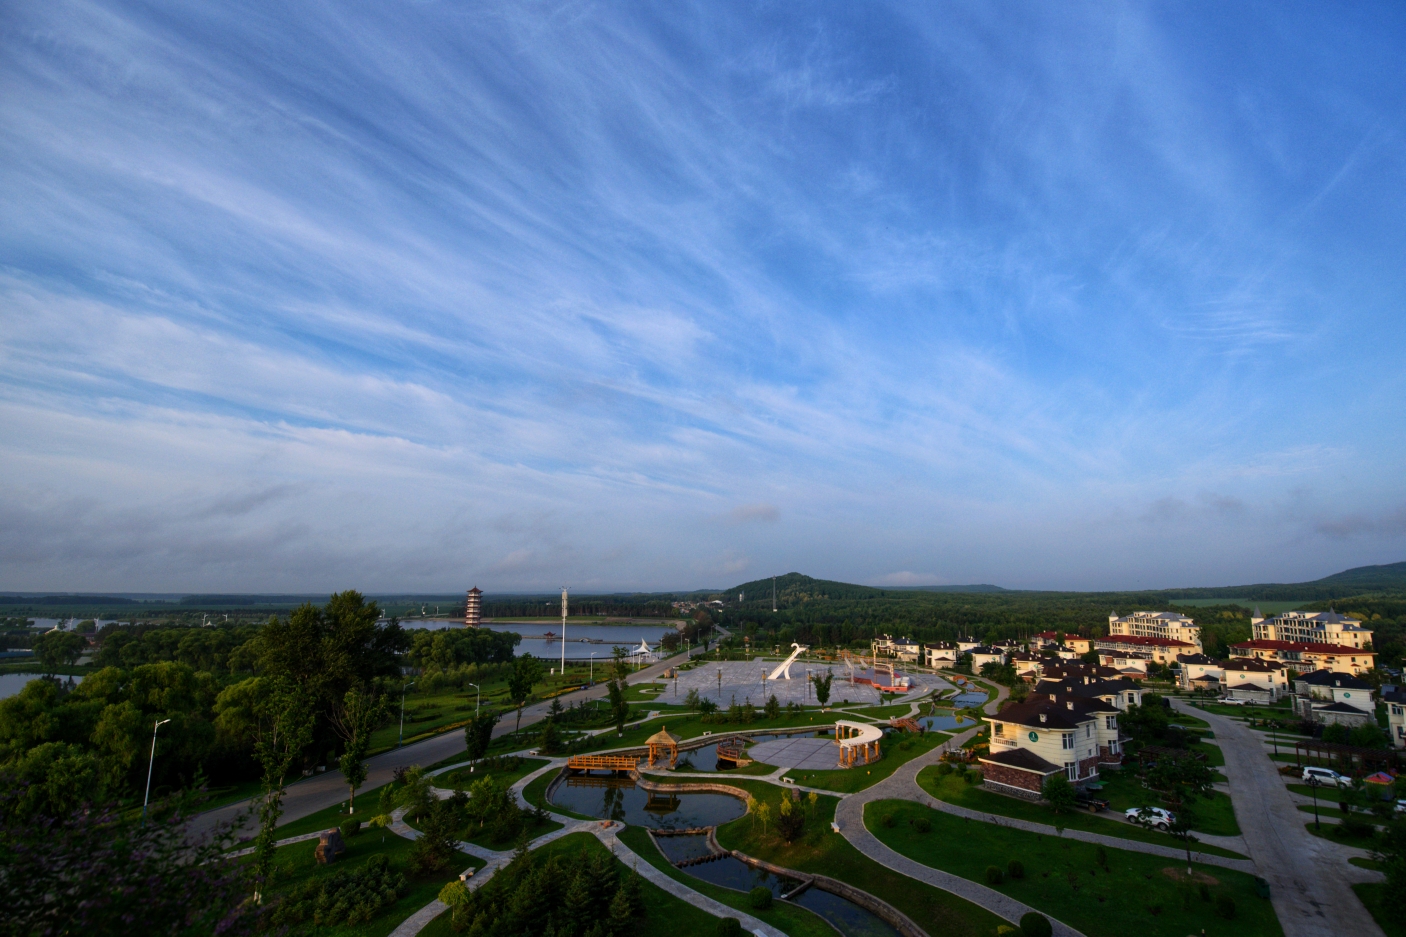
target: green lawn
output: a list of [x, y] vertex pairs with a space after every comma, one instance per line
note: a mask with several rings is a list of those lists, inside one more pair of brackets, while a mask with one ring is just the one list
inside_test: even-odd
[[[1025, 876], [990, 886], [1094, 937], [1179, 937], [1205, 929], [1206, 934], [1252, 934], [1263, 937], [1282, 933], [1270, 902], [1256, 896], [1254, 876], [1213, 866], [1195, 866], [1198, 872], [1212, 876], [1219, 884], [1208, 885], [1210, 901], [1202, 900], [1195, 888], [1182, 888], [1162, 870], [1168, 867], [1184, 871], [1184, 861], [1115, 849], [968, 820], [906, 801], [888, 800], [867, 805], [865, 826], [890, 848], [924, 864], [988, 885], [985, 869], [993, 865], [1004, 870], [1011, 859], [1021, 860]], [[1214, 902], [1219, 894], [1229, 894], [1236, 905], [1233, 923], [1217, 916]], [[911, 824], [924, 819], [931, 827], [925, 834]], [[1098, 861], [1102, 851], [1107, 865]]]
[[1338, 823], [1325, 821], [1316, 827], [1314, 822], [1310, 817], [1304, 826], [1310, 834], [1344, 845], [1367, 849], [1371, 849], [1376, 841], [1376, 835], [1362, 836], [1354, 836], [1345, 834]]
[[[412, 842], [387, 831], [372, 830], [362, 832], [347, 841], [348, 851], [334, 865], [320, 866], [315, 861], [316, 840], [281, 847], [275, 852], [273, 894], [283, 893], [302, 882], [328, 875], [340, 868], [358, 867], [373, 855], [385, 854], [394, 866], [403, 872]], [[398, 900], [371, 921], [354, 927], [344, 926], [319, 928], [317, 934], [329, 937], [385, 937], [407, 917], [434, 899], [443, 885], [469, 867], [481, 868], [483, 861], [457, 852], [448, 869], [424, 878], [410, 878], [408, 887]]]
[[827, 922], [804, 908], [776, 900], [769, 909], [763, 910], [752, 908], [745, 893], [715, 885], [692, 876], [676, 868], [664, 857], [646, 831], [642, 827], [630, 826], [618, 834], [618, 839], [643, 859], [670, 877], [701, 893], [730, 907], [749, 913], [792, 937], [836, 937], [836, 932]]
[[548, 759], [523, 758], [521, 764], [515, 768], [497, 771], [487, 770], [481, 765], [459, 769], [432, 778], [431, 783], [438, 787], [446, 789], [465, 790], [475, 782], [491, 776], [509, 786], [527, 775], [549, 763]]
[[900, 736], [888, 736], [880, 743], [883, 756], [879, 761], [869, 766], [823, 771], [789, 771], [786, 776], [803, 785], [844, 793], [850, 793], [864, 789], [888, 777], [902, 765], [940, 745], [952, 736], [939, 732], [928, 732], [915, 736], [905, 732]]
[[[343, 822], [352, 818], [345, 813], [345, 802], [325, 808], [303, 818], [282, 823], [276, 828], [278, 836], [281, 839], [313, 832], [317, 832], [339, 826]], [[376, 815], [377, 800], [376, 796], [364, 796], [360, 807], [354, 817], [364, 822]]]
[[1224, 755], [1219, 745], [1204, 741], [1191, 744], [1190, 750], [1207, 756], [1206, 765], [1213, 767], [1223, 767], [1225, 763]]
[[1406, 937], [1406, 921], [1387, 913], [1384, 907], [1387, 885], [1383, 883], [1359, 883], [1352, 886], [1354, 891], [1387, 937]]
[[848, 710], [850, 713], [869, 716], [878, 719], [885, 720], [895, 717], [907, 715], [911, 708], [908, 703], [894, 705], [856, 708]]
[[[1327, 818], [1341, 819], [1344, 815], [1342, 811], [1335, 807], [1329, 806], [1321, 800], [1316, 810], [1320, 816]], [[1297, 809], [1313, 816], [1315, 809], [1312, 804], [1300, 804]]]
[[[515, 842], [511, 841], [503, 842], [493, 840], [488, 832], [479, 832], [467, 837], [466, 841], [481, 847], [497, 851], [511, 851], [515, 846]], [[522, 831], [529, 841], [562, 828], [562, 824], [551, 820], [545, 820], [539, 823], [533, 823], [529, 818]]]
[[[764, 831], [749, 814], [718, 828], [717, 837], [723, 848], [740, 850], [749, 855], [793, 870], [828, 875], [860, 888], [893, 905], [931, 933], [949, 937], [990, 937], [1003, 922], [999, 917], [950, 893], [923, 884], [884, 867], [865, 856], [830, 828], [837, 799], [825, 797], [820, 800], [803, 833], [793, 844], [786, 844], [772, 827]], [[774, 795], [767, 795], [768, 800], [779, 799]]]
[[[935, 766], [923, 769], [918, 776], [919, 785], [937, 799], [976, 811], [1054, 826], [1057, 817], [1045, 806], [985, 790], [978, 786], [967, 784], [955, 775], [939, 776]], [[1061, 819], [1064, 827], [1177, 848], [1178, 842], [1168, 835], [1130, 823], [1122, 817], [1121, 810], [1134, 806], [1152, 806], [1161, 803], [1154, 795], [1135, 798], [1126, 789], [1137, 782], [1131, 779], [1118, 779], [1112, 774], [1105, 777], [1105, 790], [1099, 793], [1115, 805], [1110, 810], [1099, 814], [1077, 811], [1064, 815]], [[1248, 858], [1238, 853], [1199, 843], [1197, 849], [1208, 854], [1234, 858]], [[1205, 810], [1212, 802], [1197, 800], [1204, 821]], [[1229, 799], [1218, 794], [1216, 799], [1228, 805]]]

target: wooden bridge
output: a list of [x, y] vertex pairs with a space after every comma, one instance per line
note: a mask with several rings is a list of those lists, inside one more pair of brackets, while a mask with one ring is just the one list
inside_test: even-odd
[[747, 739], [740, 737], [731, 737], [719, 743], [717, 749], [717, 759], [730, 761], [739, 766], [749, 765], [752, 761], [745, 756], [744, 751]]
[[613, 771], [637, 771], [640, 755], [575, 755], [568, 759], [567, 768], [574, 771], [608, 770]]
[[899, 729], [917, 734], [921, 732], [919, 724], [912, 717], [899, 717], [890, 720], [890, 728]]

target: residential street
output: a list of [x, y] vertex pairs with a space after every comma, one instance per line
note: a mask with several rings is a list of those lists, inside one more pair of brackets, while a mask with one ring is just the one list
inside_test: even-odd
[[[418, 764], [428, 766], [465, 750], [463, 729], [457, 729], [368, 758], [368, 778], [357, 794], [369, 814], [375, 805], [375, 790], [391, 780], [396, 769]], [[339, 770], [330, 769], [325, 773], [300, 780], [287, 787], [283, 803], [282, 823], [298, 819], [347, 800], [349, 791]], [[218, 823], [235, 820], [249, 808], [246, 801], [208, 811], [195, 818], [190, 826], [194, 835], [205, 833]], [[680, 654], [641, 670], [628, 678], [629, 683], [646, 682], [672, 666], [702, 652], [702, 648], [694, 648], [687, 654]], [[600, 683], [593, 687], [558, 697], [564, 705], [578, 701], [601, 698], [606, 695], [606, 684]], [[547, 714], [550, 702], [541, 702], [523, 709], [521, 725], [525, 727], [537, 722]], [[495, 729], [495, 738], [514, 730], [517, 715], [513, 712], [505, 716]], [[245, 829], [252, 831], [256, 824], [246, 823]]]
[[1236, 815], [1247, 848], [1261, 875], [1271, 886], [1272, 900], [1286, 937], [1331, 937], [1348, 934], [1358, 937], [1383, 937], [1383, 933], [1352, 891], [1344, 871], [1344, 861], [1331, 844], [1306, 832], [1307, 815], [1298, 810], [1273, 762], [1265, 754], [1263, 742], [1257, 733], [1235, 720], [1205, 712], [1178, 700], [1174, 707], [1209, 722], [1225, 758], [1227, 775]]

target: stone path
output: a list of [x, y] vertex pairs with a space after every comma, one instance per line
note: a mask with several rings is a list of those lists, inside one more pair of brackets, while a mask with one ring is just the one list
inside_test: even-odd
[[774, 765], [783, 770], [797, 769], [832, 770], [837, 769], [837, 749], [834, 740], [826, 738], [792, 738], [760, 742], [752, 745], [747, 756], [766, 765]]
[[1329, 937], [1346, 933], [1359, 937], [1382, 937], [1383, 933], [1351, 889], [1345, 868], [1350, 868], [1330, 846], [1334, 845], [1311, 835], [1305, 828], [1305, 814], [1298, 811], [1274, 762], [1265, 757], [1263, 742], [1257, 733], [1233, 719], [1206, 712], [1175, 699], [1174, 707], [1209, 722], [1224, 755], [1239, 824], [1248, 852], [1271, 887], [1271, 899], [1286, 937]]

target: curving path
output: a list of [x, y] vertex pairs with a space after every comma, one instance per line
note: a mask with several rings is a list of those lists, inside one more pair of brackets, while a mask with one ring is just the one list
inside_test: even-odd
[[[1271, 885], [1271, 899], [1286, 937], [1330, 937], [1347, 933], [1359, 937], [1382, 937], [1383, 932], [1352, 891], [1345, 868], [1349, 868], [1330, 842], [1312, 836], [1305, 827], [1307, 815], [1298, 810], [1274, 762], [1265, 756], [1263, 738], [1238, 721], [1191, 707], [1181, 700], [1173, 700], [1174, 707], [1209, 722], [1225, 758], [1228, 777], [1246, 847], [1260, 873]], [[1351, 880], [1360, 881], [1364, 878], [1353, 874]]]

